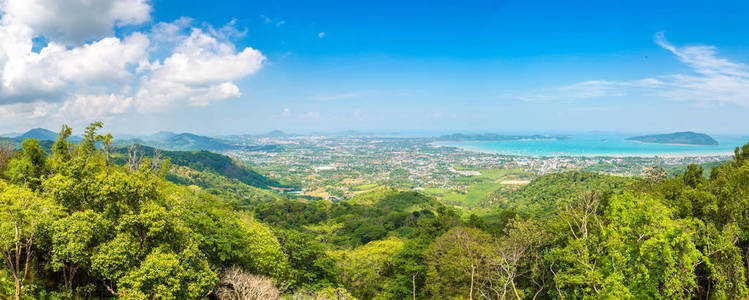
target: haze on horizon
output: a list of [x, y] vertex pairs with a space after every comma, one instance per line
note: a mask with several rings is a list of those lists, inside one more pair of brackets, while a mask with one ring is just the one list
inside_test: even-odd
[[148, 134], [163, 130], [209, 134], [257, 133], [278, 129], [291, 132], [336, 131], [402, 132], [419, 131], [572, 132], [576, 131], [661, 132], [686, 131], [747, 134], [749, 126], [749, 3], [742, 1], [701, 2], [695, 1], [631, 1], [620, 4], [570, 2], [488, 1], [455, 2], [445, 1], [382, 1], [375, 3], [336, 1], [308, 2], [286, 1], [223, 1], [127, 0], [105, 1], [56, 0], [0, 0], [0, 133], [21, 132], [37, 127], [56, 130], [65, 122], [79, 131], [90, 121], [102, 120], [108, 132]]

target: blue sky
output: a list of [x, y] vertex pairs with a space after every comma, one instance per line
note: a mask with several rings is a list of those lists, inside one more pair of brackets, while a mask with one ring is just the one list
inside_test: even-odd
[[[27, 17], [32, 37], [65, 43], [70, 50], [111, 37], [124, 41], [143, 32], [149, 46], [122, 68], [127, 74], [99, 88], [73, 77], [55, 100], [33, 99], [22, 104], [36, 108], [24, 108], [0, 89], [0, 103], [19, 111], [15, 125], [0, 124], [0, 131], [18, 130], [23, 126], [58, 127], [53, 122], [84, 123], [76, 107], [89, 117], [102, 119], [113, 132], [144, 133], [167, 130], [213, 134], [262, 132], [274, 129], [298, 132], [349, 130], [382, 131], [445, 131], [548, 132], [597, 130], [647, 132], [691, 130], [712, 133], [747, 133], [749, 126], [749, 3], [745, 1], [630, 1], [613, 4], [587, 1], [374, 1], [224, 1], [118, 0], [149, 10], [139, 15], [121, 13], [111, 20], [109, 33], [71, 34], [51, 32]], [[207, 71], [190, 65], [169, 69], [169, 60], [186, 48], [184, 41], [197, 41], [196, 29], [219, 44], [235, 48], [229, 52], [210, 47], [214, 57], [227, 57], [228, 66]], [[178, 24], [175, 41], [156, 35], [167, 24]], [[69, 113], [46, 118], [40, 107]], [[202, 64], [198, 54], [185, 64]], [[184, 76], [168, 75], [168, 70], [180, 70]], [[163, 94], [172, 87], [185, 93]], [[98, 105], [117, 109], [90, 109]], [[9, 7], [5, 16], [15, 14]], [[235, 63], [245, 69], [230, 68]]]

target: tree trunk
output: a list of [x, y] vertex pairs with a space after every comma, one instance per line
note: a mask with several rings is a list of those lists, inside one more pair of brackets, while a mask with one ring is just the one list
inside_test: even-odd
[[62, 270], [63, 272], [64, 281], [65, 287], [66, 289], [72, 291], [73, 289], [72, 287], [74, 278], [77, 271], [77, 267], [70, 263], [70, 265], [64, 265]]
[[15, 298], [16, 300], [20, 300], [21, 298], [21, 283], [20, 279], [16, 278], [15, 281]]
[[471, 268], [471, 278], [469, 295], [469, 299], [472, 300], [474, 281], [475, 266], [472, 263]]
[[745, 258], [747, 271], [749, 271], [749, 249], [748, 247], [745, 254]]
[[517, 298], [517, 299], [521, 299], [521, 298], [518, 293], [518, 292], [514, 283], [514, 279], [511, 279], [511, 285], [515, 294]]
[[413, 300], [416, 300], [416, 296], [415, 287], [416, 289], [415, 282], [415, 277], [416, 273], [412, 274], [412, 292]]
[[16, 241], [14, 257], [15, 261], [14, 269], [10, 271], [12, 271], [15, 281], [15, 299], [20, 300], [22, 280], [20, 272], [20, 255], [21, 257], [20, 250], [21, 252], [19, 239], [20, 233], [19, 225], [16, 221], [15, 226], [15, 237]]

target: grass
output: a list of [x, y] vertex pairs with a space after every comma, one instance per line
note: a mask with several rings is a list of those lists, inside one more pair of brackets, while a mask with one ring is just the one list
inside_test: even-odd
[[363, 184], [352, 187], [352, 190], [355, 191], [364, 191], [373, 189], [378, 186], [377, 185], [376, 183], [372, 183], [368, 184]]
[[459, 178], [454, 181], [457, 185], [464, 187], [463, 189], [428, 188], [423, 191], [426, 193], [438, 197], [445, 203], [468, 208], [484, 207], [491, 204], [487, 201], [487, 196], [493, 192], [503, 187], [501, 183], [503, 180], [526, 179], [530, 177], [518, 168], [516, 169], [478, 169], [481, 175], [477, 176], [468, 176]]

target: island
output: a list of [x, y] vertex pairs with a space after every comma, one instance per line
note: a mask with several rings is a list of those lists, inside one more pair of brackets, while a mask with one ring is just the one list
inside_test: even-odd
[[682, 145], [718, 145], [719, 143], [713, 138], [707, 134], [691, 132], [687, 131], [688, 132], [680, 132], [665, 134], [660, 134], [640, 136], [627, 138], [626, 140], [631, 141], [647, 143], [665, 144]]
[[569, 139], [569, 136], [561, 136], [539, 135], [502, 135], [490, 133], [478, 134], [466, 134], [458, 133], [456, 134], [445, 135], [436, 139], [439, 141], [507, 141], [530, 140], [558, 140]]

